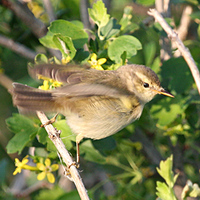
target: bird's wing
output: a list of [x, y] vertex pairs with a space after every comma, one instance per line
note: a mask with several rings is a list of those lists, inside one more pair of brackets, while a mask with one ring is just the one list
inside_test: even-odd
[[82, 77], [84, 76], [86, 72], [89, 67], [85, 65], [81, 66], [75, 65], [69, 64], [71, 65], [66, 65], [48, 64], [39, 64], [41, 65], [36, 65], [33, 67], [29, 67], [28, 69], [30, 76], [36, 79], [38, 78], [38, 75], [43, 75], [41, 76], [47, 77], [60, 82], [65, 83], [72, 84], [79, 83], [82, 81]]
[[56, 97], [57, 96], [77, 97], [81, 97], [98, 96], [106, 96], [118, 98], [119, 95], [126, 95], [125, 91], [121, 90], [118, 88], [116, 88], [109, 86], [101, 84], [89, 84], [85, 83], [87, 84], [76, 84], [68, 85], [52, 90], [52, 95]]
[[125, 83], [119, 80], [119, 79], [114, 71], [102, 71], [93, 69], [89, 69], [87, 66], [69, 65], [41, 64], [43, 65], [37, 65], [33, 68], [28, 69], [31, 76], [36, 78], [36, 75], [39, 74], [64, 83], [64, 86], [56, 89], [52, 91], [52, 95], [56, 97], [57, 96], [78, 97], [78, 96], [82, 97], [95, 96], [107, 96], [114, 97], [118, 98], [118, 95], [128, 95], [130, 94], [126, 87]]

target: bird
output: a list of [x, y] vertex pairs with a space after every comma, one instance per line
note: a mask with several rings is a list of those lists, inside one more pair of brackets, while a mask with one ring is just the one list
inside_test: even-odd
[[39, 110], [44, 111], [61, 113], [66, 117], [66, 121], [73, 133], [76, 133], [76, 139], [77, 157], [76, 161], [78, 164], [80, 160], [79, 151], [79, 144], [83, 138], [88, 138], [96, 140], [102, 139], [116, 133], [140, 117], [142, 113], [145, 104], [152, 100], [156, 94], [161, 94], [170, 97], [174, 97], [171, 93], [167, 92], [161, 85], [158, 77], [152, 69], [143, 65], [131, 64], [124, 65], [115, 70], [98, 70], [87, 67], [74, 64], [63, 65], [53, 64], [39, 64], [29, 68], [29, 73], [33, 78], [37, 78], [38, 74], [63, 83], [63, 87], [59, 87], [49, 90], [43, 90], [18, 83], [13, 83], [13, 104], [20, 109], [27, 111], [34, 111]]

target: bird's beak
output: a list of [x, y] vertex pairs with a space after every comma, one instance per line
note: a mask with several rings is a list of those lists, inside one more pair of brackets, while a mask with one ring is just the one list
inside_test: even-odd
[[166, 96], [174, 98], [174, 96], [173, 95], [162, 88], [160, 90], [156, 90], [154, 91], [158, 94], [161, 94]]

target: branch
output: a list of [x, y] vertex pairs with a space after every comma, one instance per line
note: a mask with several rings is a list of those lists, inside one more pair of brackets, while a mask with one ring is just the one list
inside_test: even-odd
[[88, 8], [90, 7], [89, 2], [88, 0], [81, 0], [80, 3], [80, 9], [81, 21], [83, 22], [84, 26], [84, 28], [89, 29], [91, 29], [91, 25], [89, 19]]
[[[11, 0], [6, 0], [2, 1], [2, 3], [4, 6], [13, 11], [16, 16], [21, 19], [21, 21], [29, 27], [32, 33], [38, 38], [40, 38], [46, 35], [47, 31], [46, 25], [34, 16], [32, 12], [30, 11], [26, 5], [27, 4], [23, 4], [18, 1], [16, 3]], [[51, 54], [51, 55], [55, 56], [59, 59], [61, 59], [61, 55], [59, 51], [57, 50], [52, 49], [48, 48], [48, 50]], [[50, 9], [48, 6], [48, 11], [47, 9], [47, 5], [45, 4], [45, 7], [46, 9], [51, 21], [53, 18], [51, 13], [51, 18], [49, 12], [49, 8]], [[10, 45], [7, 47], [13, 50]], [[33, 56], [34, 55], [28, 55], [31, 56], [31, 60]], [[24, 50], [22, 55], [25, 55]], [[48, 0], [44, 0], [44, 2], [45, 2]], [[19, 52], [15, 51], [18, 53], [21, 53]], [[16, 48], [17, 50], [17, 47]]]
[[53, 188], [53, 184], [51, 184], [45, 181], [40, 181], [42, 182], [37, 182], [37, 183], [23, 190], [18, 192], [14, 191], [13, 193], [16, 198], [27, 198], [34, 192], [39, 190], [40, 189], [45, 189], [43, 188], [51, 189]]
[[47, 13], [49, 18], [49, 22], [51, 22], [57, 19], [56, 18], [56, 17], [53, 10], [52, 4], [50, 0], [43, 0], [43, 4]]
[[[171, 46], [170, 39], [165, 37], [161, 35], [160, 40], [159, 38], [160, 48], [161, 46], [160, 51], [160, 58], [162, 62], [171, 58], [172, 56]], [[170, 17], [171, 13], [170, 12], [170, 1], [168, 0], [156, 0], [155, 2], [155, 6], [158, 11], [159, 12], [165, 17]]]
[[191, 55], [190, 51], [185, 47], [183, 43], [180, 39], [177, 34], [167, 23], [159, 12], [155, 9], [150, 9], [148, 12], [148, 14], [154, 17], [157, 22], [159, 22], [162, 27], [168, 35], [169, 38], [173, 41], [174, 41], [177, 46], [177, 47], [181, 53], [188, 65], [190, 69], [194, 79], [197, 86], [197, 88], [200, 95], [200, 74], [198, 69], [192, 56]]
[[171, 15], [170, 10], [170, 0], [156, 0], [155, 2], [155, 6], [159, 13], [160, 12], [163, 16], [168, 17]]
[[12, 89], [12, 85], [13, 81], [3, 73], [0, 73], [0, 84], [9, 91]]
[[179, 27], [178, 26], [177, 32], [179, 36], [180, 39], [183, 40], [186, 38], [188, 32], [188, 28], [190, 24], [191, 20], [190, 14], [191, 15], [193, 10], [192, 6], [188, 5], [184, 8], [182, 15]]
[[18, 1], [14, 2], [13, 0], [5, 0], [1, 3], [6, 7], [13, 11], [17, 17], [21, 19], [26, 25], [27, 26], [31, 29], [32, 33], [38, 38], [43, 37], [45, 34], [46, 36], [47, 29], [45, 24], [35, 17], [31, 11], [30, 11], [26, 5], [27, 4], [22, 4], [22, 3]]
[[31, 60], [35, 60], [34, 59], [37, 54], [37, 53], [23, 45], [14, 41], [13, 40], [1, 35], [0, 36], [0, 45], [1, 45], [9, 49], [10, 49], [15, 52]]
[[[191, 21], [190, 15], [191, 15], [193, 10], [192, 6], [188, 5], [184, 8], [180, 22], [180, 24], [176, 31], [180, 39], [180, 40], [184, 41], [188, 33], [188, 29]], [[175, 57], [179, 57], [181, 55], [180, 51], [175, 51], [174, 56]], [[173, 41], [172, 43], [172, 49], [175, 49], [176, 47], [176, 45]]]
[[131, 139], [133, 141], [138, 141], [142, 144], [144, 153], [153, 165], [157, 165], [157, 167], [162, 159], [163, 161], [163, 158], [159, 152], [154, 146], [153, 144], [148, 138], [140, 129], [136, 129], [136, 130], [132, 136]]
[[[49, 137], [54, 144], [64, 161], [68, 168], [73, 181], [75, 184], [80, 196], [82, 200], [89, 200], [89, 197], [86, 190], [81, 178], [77, 169], [75, 165], [73, 165], [74, 163], [70, 155], [66, 149], [64, 144], [60, 138], [59, 135], [60, 135], [58, 130], [57, 130], [50, 124], [48, 125], [46, 125], [45, 128], [49, 136]], [[37, 111], [36, 114], [37, 112], [38, 117], [42, 123], [43, 124], [44, 124], [49, 121], [45, 114], [41, 111]]]
[[30, 11], [26, 5], [19, 2], [20, 1], [15, 2], [12, 0], [5, 0], [2, 2], [4, 6], [5, 6], [14, 12], [16, 16], [20, 18], [24, 23], [25, 24], [30, 28], [34, 35], [38, 38], [43, 37], [45, 35], [46, 35], [47, 30], [46, 25], [39, 20], [40, 19], [35, 18], [35, 17], [31, 11]]

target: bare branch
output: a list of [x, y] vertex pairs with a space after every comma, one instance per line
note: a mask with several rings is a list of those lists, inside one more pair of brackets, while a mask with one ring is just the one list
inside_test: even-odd
[[[188, 33], [188, 29], [191, 21], [190, 15], [192, 12], [193, 11], [192, 6], [188, 5], [184, 8], [181, 19], [180, 24], [176, 31], [181, 41], [185, 40], [186, 37]], [[180, 51], [175, 51], [174, 56], [175, 57], [179, 57], [181, 55]], [[175, 49], [176, 47], [176, 45], [173, 41], [172, 43], [172, 49]]]
[[188, 32], [188, 28], [190, 24], [191, 20], [190, 14], [191, 15], [193, 10], [192, 6], [188, 5], [184, 8], [182, 15], [179, 27], [178, 26], [177, 32], [179, 36], [180, 39], [183, 40], [186, 38]]
[[43, 0], [43, 4], [47, 13], [49, 18], [49, 22], [51, 22], [55, 20], [56, 20], [56, 16], [55, 16], [53, 8], [50, 0]]
[[81, 0], [80, 3], [80, 7], [81, 21], [83, 22], [84, 26], [84, 28], [89, 29], [91, 28], [91, 25], [89, 21], [89, 13], [88, 15], [89, 1], [87, 0]]
[[0, 36], [0, 45], [1, 45], [12, 50], [13, 51], [31, 60], [35, 60], [34, 59], [37, 54], [37, 53], [23, 45], [14, 41], [13, 40], [1, 35]]
[[197, 86], [197, 88], [200, 95], [200, 74], [195, 62], [192, 56], [191, 55], [190, 51], [185, 47], [183, 43], [180, 39], [177, 34], [167, 23], [159, 12], [155, 9], [150, 9], [148, 13], [150, 15], [154, 17], [157, 22], [159, 22], [162, 27], [168, 35], [169, 38], [175, 42], [178, 48], [188, 65], [190, 69], [194, 79]]
[[140, 129], [136, 129], [136, 130], [132, 136], [131, 139], [133, 141], [138, 141], [142, 144], [144, 153], [153, 165], [159, 165], [160, 161], [164, 159], [163, 158], [156, 148], [155, 148], [153, 144], [147, 137]]
[[37, 182], [37, 183], [31, 186], [24, 190], [19, 191], [18, 193], [16, 192], [13, 194], [18, 198], [24, 198], [28, 197], [34, 192], [40, 189], [48, 188], [49, 190], [53, 188], [53, 184], [49, 183], [46, 181], [40, 181], [42, 182]]
[[[63, 159], [63, 160], [69, 169], [70, 174], [74, 183], [75, 183], [77, 189], [82, 200], [89, 200], [89, 197], [86, 190], [81, 178], [77, 169], [70, 155], [66, 149], [64, 144], [60, 138], [59, 136], [59, 132], [50, 124], [48, 125], [46, 125], [45, 128], [49, 136], [49, 137], [54, 144], [60, 154]], [[45, 114], [41, 111], [37, 111], [38, 118], [39, 118], [42, 123], [43, 124], [44, 124], [49, 121]]]
[[170, 10], [170, 0], [156, 0], [155, 2], [155, 6], [158, 11], [159, 12], [165, 17], [169, 17], [171, 15]]
[[8, 77], [4, 74], [2, 73], [0, 73], [0, 84], [9, 91], [10, 90], [12, 89], [12, 85], [13, 81]]
[[[159, 40], [160, 46], [161, 47], [160, 52], [160, 58], [162, 62], [166, 60], [167, 60], [172, 57], [172, 55], [170, 39], [163, 36], [161, 36]], [[156, 0], [155, 2], [155, 6], [158, 11], [159, 12], [163, 15], [162, 16], [166, 17], [170, 17], [171, 13], [170, 12], [170, 0]]]
[[13, 11], [17, 17], [21, 19], [24, 23], [25, 24], [29, 27], [34, 35], [38, 38], [42, 37], [46, 34], [47, 30], [46, 25], [39, 20], [40, 19], [35, 18], [35, 17], [31, 11], [30, 11], [25, 3], [23, 5], [22, 3], [18, 1], [14, 2], [13, 0], [5, 0], [1, 3], [6, 7]]

